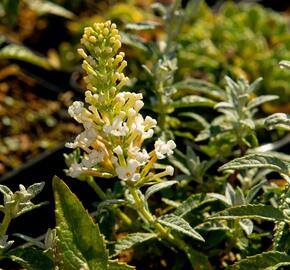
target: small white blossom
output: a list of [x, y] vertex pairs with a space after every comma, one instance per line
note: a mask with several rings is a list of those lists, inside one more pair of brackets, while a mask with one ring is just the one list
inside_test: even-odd
[[132, 125], [131, 129], [136, 132], [138, 132], [141, 136], [142, 134], [143, 139], [145, 139], [149, 138], [153, 136], [154, 131], [151, 129], [146, 128], [144, 124], [145, 123], [142, 115], [140, 114], [138, 114], [135, 118], [135, 120], [133, 124]]
[[138, 173], [136, 173], [136, 171], [139, 165], [138, 161], [137, 161], [134, 159], [127, 158], [127, 165], [123, 167], [121, 166], [117, 166], [116, 171], [116, 172], [118, 176], [121, 180], [131, 180], [136, 181], [140, 178], [140, 174]]
[[113, 149], [113, 152], [118, 155], [122, 155], [123, 154], [123, 150], [119, 144], [118, 146]]
[[146, 116], [144, 121], [144, 125], [146, 129], [150, 129], [156, 127], [157, 123], [157, 121], [151, 117], [150, 116]]
[[95, 142], [97, 135], [97, 134], [96, 130], [92, 127], [88, 129], [86, 129], [76, 137], [74, 142], [72, 143], [66, 143], [65, 146], [69, 148], [74, 148], [81, 147], [83, 146], [88, 147]]
[[172, 176], [174, 174], [174, 170], [173, 166], [169, 166], [171, 165], [167, 166], [166, 165], [165, 171], [167, 175]]
[[84, 108], [84, 103], [79, 101], [74, 101], [70, 107], [69, 106], [68, 112], [70, 116], [74, 118], [77, 122], [84, 124], [88, 122], [92, 122], [92, 118], [91, 120], [89, 116], [92, 114], [88, 111], [88, 110]]
[[74, 101], [71, 106], [69, 106], [68, 112], [71, 117], [76, 118], [82, 113], [84, 107], [84, 103], [79, 101]]
[[134, 105], [134, 108], [138, 113], [143, 106], [144, 106], [144, 102], [140, 100], [137, 100]]
[[140, 163], [138, 164], [143, 165], [147, 163], [149, 159], [149, 155], [145, 149], [142, 149], [142, 151], [138, 151], [136, 154], [135, 159]]
[[104, 159], [105, 153], [102, 151], [92, 150], [88, 155], [88, 156], [83, 159], [81, 163], [81, 165], [82, 165], [87, 168], [91, 168], [92, 167], [98, 163], [103, 161]]
[[158, 159], [164, 159], [165, 157], [173, 154], [173, 149], [175, 149], [176, 145], [174, 141], [172, 140], [170, 140], [166, 143], [159, 138], [155, 143], [154, 145], [155, 149], [155, 153], [156, 153]]
[[113, 120], [112, 125], [105, 125], [103, 129], [104, 132], [108, 134], [110, 133], [111, 134], [115, 136], [126, 136], [129, 131], [129, 130], [125, 122], [118, 116], [116, 116]]
[[74, 178], [78, 177], [82, 172], [82, 167], [81, 165], [77, 163], [73, 163], [73, 165], [72, 163], [69, 169], [68, 175]]

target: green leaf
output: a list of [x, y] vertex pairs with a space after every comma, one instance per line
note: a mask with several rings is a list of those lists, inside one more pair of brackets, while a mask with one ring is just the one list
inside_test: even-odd
[[63, 7], [52, 2], [47, 1], [43, 0], [32, 0], [34, 1], [28, 0], [24, 0], [25, 2], [29, 7], [31, 9], [37, 13], [39, 15], [51, 14], [69, 19], [71, 19], [75, 17], [75, 15], [70, 11], [64, 8]]
[[249, 102], [247, 106], [249, 110], [250, 109], [253, 109], [266, 102], [272, 101], [280, 98], [278, 97], [280, 96], [274, 95], [263, 95], [259, 96], [253, 99]]
[[92, 219], [76, 196], [72, 193], [64, 182], [57, 177], [54, 177], [53, 182], [53, 188], [55, 200], [56, 227], [58, 240], [57, 245], [57, 252], [61, 262], [61, 269], [66, 270], [77, 270], [81, 269], [102, 270], [106, 270], [108, 261], [108, 253], [105, 247], [104, 239], [99, 230], [98, 224], [94, 224]]
[[289, 130], [290, 132], [290, 116], [284, 113], [275, 113], [266, 118], [264, 123], [267, 129], [271, 130], [275, 128], [279, 128]]
[[144, 40], [134, 35], [122, 32], [120, 32], [121, 38], [122, 43], [127, 44], [125, 45], [131, 46], [135, 48], [139, 49], [145, 52], [149, 52], [149, 50]]
[[8, 257], [13, 261], [19, 264], [23, 267], [28, 270], [51, 270], [55, 269], [54, 264], [50, 257], [42, 251], [33, 247], [26, 247], [24, 248], [18, 248], [8, 252], [7, 257]]
[[[282, 262], [280, 263], [279, 263], [273, 266], [268, 267], [264, 270], [276, 270], [283, 266], [290, 266], [290, 262]], [[286, 269], [285, 267], [284, 269]]]
[[188, 222], [181, 217], [173, 214], [168, 214], [170, 215], [165, 215], [158, 218], [158, 222], [168, 227], [177, 232], [184, 234], [193, 238], [201, 241], [205, 241], [203, 237], [196, 231], [192, 228]]
[[120, 239], [116, 242], [114, 255], [118, 255], [121, 252], [127, 249], [131, 248], [136, 245], [143, 243], [152, 239], [156, 238], [158, 236], [154, 233], [132, 233]]
[[174, 101], [171, 105], [175, 108], [194, 107], [212, 107], [216, 104], [215, 103], [213, 100], [199, 96], [195, 95], [189, 95], [191, 96], [186, 96], [181, 98], [176, 101]]
[[264, 154], [250, 154], [240, 158], [237, 158], [225, 164], [218, 169], [219, 171], [228, 170], [239, 170], [253, 168], [266, 168], [286, 175], [289, 173], [287, 163], [277, 158], [270, 155]]
[[204, 118], [198, 114], [191, 112], [184, 112], [177, 115], [180, 117], [187, 117], [197, 121], [198, 122], [205, 128], [209, 127], [209, 123], [207, 122], [205, 118]]
[[129, 270], [136, 269], [135, 267], [127, 265], [126, 263], [120, 262], [117, 260], [109, 260], [108, 269], [109, 270]]
[[206, 270], [211, 270], [213, 269], [208, 260], [208, 257], [201, 253], [193, 249], [188, 245], [186, 249], [186, 254], [193, 268], [193, 269]]
[[177, 181], [166, 181], [164, 182], [155, 184], [149, 187], [146, 191], [145, 196], [145, 200], [147, 201], [150, 196], [159, 191], [165, 188], [167, 188], [179, 182]]
[[205, 94], [215, 99], [220, 100], [224, 98], [224, 92], [222, 89], [215, 85], [210, 83], [203, 80], [195, 79], [187, 79], [185, 80], [184, 80], [174, 84], [173, 87], [175, 87], [179, 91], [184, 89], [188, 91], [185, 92], [189, 94], [198, 93]]
[[130, 23], [126, 24], [125, 29], [130, 30], [135, 30], [139, 31], [144, 30], [151, 30], [156, 28], [161, 25], [155, 22], [150, 22], [148, 21], [146, 22]]
[[274, 267], [278, 264], [286, 262], [289, 263], [290, 259], [290, 256], [283, 252], [271, 251], [267, 252], [264, 252], [260, 254], [248, 257], [236, 263], [228, 269], [235, 270], [253, 270], [278, 269], [276, 268], [266, 268], [269, 267]]
[[0, 50], [0, 58], [5, 59], [10, 59], [19, 60], [33, 64], [42, 67], [46, 69], [51, 69], [51, 67], [47, 59], [34, 53], [34, 52], [27, 48], [23, 46], [16, 44], [9, 44]]
[[13, 25], [16, 23], [18, 12], [20, 1], [21, 0], [5, 0], [3, 1], [3, 5], [5, 12], [5, 18], [7, 18], [8, 22]]
[[200, 193], [198, 194], [194, 194], [189, 197], [184, 201], [183, 201], [181, 205], [178, 206], [174, 212], [174, 215], [182, 217], [186, 216], [189, 213], [195, 209], [207, 203], [212, 202], [217, 200], [215, 198], [211, 198], [206, 195]]
[[261, 219], [273, 221], [281, 220], [282, 221], [286, 220], [286, 218], [280, 209], [274, 207], [269, 205], [264, 205], [260, 204], [254, 205], [255, 204], [250, 204], [248, 205], [234, 206], [226, 209], [217, 213], [209, 218], [207, 219], [209, 220], [222, 219]]

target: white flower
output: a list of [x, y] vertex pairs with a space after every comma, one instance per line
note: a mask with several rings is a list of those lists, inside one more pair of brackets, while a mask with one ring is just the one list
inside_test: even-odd
[[115, 136], [126, 136], [129, 131], [129, 130], [125, 122], [118, 116], [116, 116], [113, 120], [112, 125], [106, 125], [103, 127], [103, 131], [108, 134], [109, 133]]
[[149, 155], [145, 149], [142, 149], [142, 151], [140, 151], [140, 148], [136, 147], [130, 147], [128, 151], [130, 155], [131, 156], [136, 160], [138, 161], [139, 165], [143, 165], [147, 163], [149, 159]]
[[138, 113], [143, 106], [144, 106], [144, 102], [141, 100], [137, 100], [134, 105], [134, 108]]
[[165, 171], [167, 175], [172, 176], [174, 174], [174, 170], [173, 166], [169, 166], [171, 165], [167, 166], [166, 165]]
[[138, 168], [139, 164], [135, 159], [132, 159], [128, 158], [127, 161], [127, 165], [123, 167], [121, 166], [117, 166], [116, 171], [118, 177], [122, 180], [131, 180], [136, 181], [141, 178], [139, 173], [136, 173], [136, 169]]
[[142, 115], [140, 114], [138, 114], [135, 118], [135, 120], [133, 124], [132, 125], [132, 130], [138, 132], [141, 136], [142, 134], [143, 139], [146, 139], [152, 137], [154, 132], [152, 129], [147, 129], [149, 128], [144, 125], [145, 123], [145, 122]]
[[122, 155], [123, 154], [123, 150], [119, 144], [118, 146], [113, 149], [113, 152], [118, 155]]
[[91, 120], [90, 117], [91, 113], [86, 109], [84, 107], [84, 103], [79, 101], [74, 101], [70, 107], [69, 106], [68, 112], [70, 116], [74, 118], [77, 122], [82, 123], [92, 122], [92, 118]]
[[155, 149], [155, 153], [156, 153], [158, 159], [164, 159], [165, 157], [173, 154], [173, 150], [176, 146], [175, 142], [172, 140], [170, 140], [166, 143], [159, 138], [155, 143], [154, 145]]
[[83, 159], [81, 163], [81, 165], [82, 165], [87, 168], [91, 168], [92, 167], [98, 163], [103, 161], [105, 154], [103, 151], [92, 150], [88, 155], [88, 156]]
[[156, 127], [157, 123], [157, 121], [151, 117], [150, 116], [146, 116], [145, 120], [144, 121], [144, 125], [146, 129], [150, 129]]
[[82, 172], [82, 167], [81, 165], [77, 163], [73, 163], [73, 165], [72, 163], [69, 169], [68, 175], [74, 178], [78, 177]]
[[74, 101], [71, 106], [69, 106], [68, 112], [71, 117], [76, 118], [82, 113], [84, 107], [84, 103], [79, 101]]
[[91, 126], [90, 128], [86, 129], [76, 137], [74, 142], [72, 143], [66, 143], [65, 146], [69, 148], [75, 148], [84, 146], [87, 147], [91, 146], [95, 141], [97, 136], [97, 133], [95, 129]]

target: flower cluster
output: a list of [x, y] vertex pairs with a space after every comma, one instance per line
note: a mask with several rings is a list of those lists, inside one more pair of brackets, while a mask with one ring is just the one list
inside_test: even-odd
[[148, 116], [144, 117], [139, 113], [144, 104], [142, 94], [130, 92], [121, 92], [122, 87], [128, 82], [128, 78], [122, 72], [127, 63], [124, 59], [124, 52], [118, 52], [121, 46], [120, 37], [115, 24], [109, 22], [96, 24], [92, 27], [86, 28], [81, 42], [84, 48], [79, 50], [80, 55], [84, 58], [83, 67], [87, 74], [85, 80], [87, 87], [85, 94], [85, 103], [77, 101], [70, 106], [69, 113], [75, 120], [83, 125], [84, 131], [76, 137], [75, 142], [65, 144], [71, 148], [81, 148], [84, 153], [80, 162], [72, 163], [69, 169], [69, 176], [74, 177], [85, 175], [104, 177], [112, 177], [116, 176], [121, 180], [134, 182], [150, 180], [173, 174], [173, 166], [167, 166], [163, 172], [155, 174], [149, 172], [157, 159], [163, 159], [172, 154], [176, 145], [172, 140], [165, 142], [159, 139], [155, 142], [154, 149], [148, 153], [146, 149], [142, 147], [144, 140], [152, 137], [157, 124], [156, 120]]

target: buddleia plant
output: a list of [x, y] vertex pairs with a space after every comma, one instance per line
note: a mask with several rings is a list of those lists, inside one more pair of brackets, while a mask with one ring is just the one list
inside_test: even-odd
[[139, 217], [138, 221], [141, 225], [137, 233], [131, 234], [116, 243], [114, 256], [118, 255], [121, 251], [151, 239], [159, 239], [166, 244], [170, 244], [183, 251], [188, 257], [192, 265], [196, 265], [195, 257], [197, 252], [184, 241], [184, 237], [190, 237], [197, 241], [204, 241], [203, 237], [184, 219], [178, 215], [170, 214], [157, 217], [151, 213], [148, 201], [153, 194], [167, 187], [177, 184], [177, 181], [170, 181], [165, 178], [174, 175], [174, 167], [164, 164], [160, 166], [158, 162], [173, 154], [176, 143], [172, 140], [165, 141], [160, 138], [150, 143], [147, 150], [146, 140], [152, 138], [157, 121], [148, 115], [144, 117], [139, 113], [144, 104], [142, 100], [142, 94], [133, 92], [122, 91], [129, 79], [122, 73], [127, 64], [124, 58], [124, 53], [118, 51], [121, 47], [120, 36], [115, 25], [109, 21], [105, 23], [98, 23], [85, 29], [81, 41], [83, 48], [79, 49], [79, 53], [84, 59], [82, 66], [86, 73], [84, 78], [87, 88], [85, 95], [85, 102], [75, 101], [69, 108], [69, 114], [84, 127], [84, 131], [75, 138], [74, 142], [65, 144], [68, 148], [78, 149], [73, 153], [65, 157], [69, 168], [67, 172], [69, 176], [88, 182], [101, 198], [104, 204], [111, 205], [112, 209], [123, 223], [130, 227], [133, 222], [112, 197], [102, 191], [98, 183], [103, 178], [111, 178], [120, 184], [122, 192], [121, 199], [126, 206], [135, 210]]

